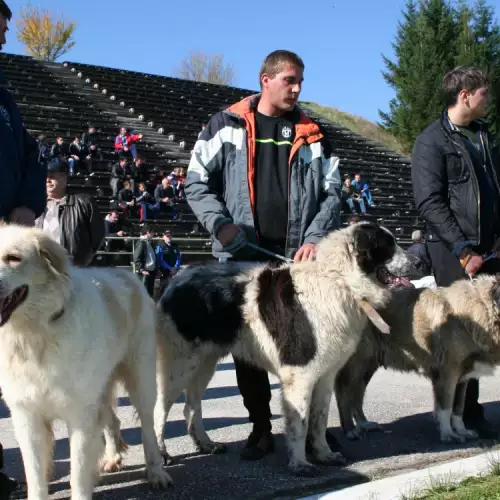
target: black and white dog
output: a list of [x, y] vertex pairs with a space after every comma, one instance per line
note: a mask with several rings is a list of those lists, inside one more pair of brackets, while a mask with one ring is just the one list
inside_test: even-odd
[[158, 396], [155, 411], [155, 430], [163, 456], [167, 455], [162, 433], [170, 408], [182, 391], [186, 391], [185, 415], [189, 433], [202, 453], [212, 453], [223, 450], [223, 446], [212, 441], [204, 430], [201, 408], [202, 396], [214, 373], [218, 360], [230, 353], [278, 376], [281, 382], [287, 441], [290, 453], [289, 469], [297, 475], [310, 475], [316, 473], [315, 467], [307, 460], [305, 450], [306, 436], [310, 439], [313, 459], [316, 463], [336, 465], [345, 461], [340, 453], [332, 452], [324, 438], [335, 377], [356, 349], [362, 332], [368, 321], [377, 315], [372, 308], [384, 306], [390, 297], [389, 286], [410, 273], [412, 264], [389, 231], [373, 223], [363, 222], [331, 233], [318, 244], [316, 261], [273, 267], [260, 264], [210, 264], [185, 269], [171, 281], [158, 304], [158, 337], [157, 366]]

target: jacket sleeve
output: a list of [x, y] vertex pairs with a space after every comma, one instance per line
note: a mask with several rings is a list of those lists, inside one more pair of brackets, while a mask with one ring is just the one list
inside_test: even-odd
[[226, 159], [225, 150], [225, 132], [229, 127], [225, 126], [221, 113], [217, 113], [208, 123], [194, 147], [187, 173], [185, 188], [185, 194], [187, 202], [197, 218], [209, 233], [215, 236], [219, 228], [224, 224], [232, 221], [223, 199], [223, 173]]
[[105, 227], [97, 205], [95, 201], [90, 197], [88, 207], [89, 211], [90, 223], [90, 237], [91, 247], [94, 255], [99, 249], [104, 239], [105, 235]]
[[425, 137], [419, 136], [413, 148], [411, 170], [414, 198], [417, 210], [428, 226], [447, 247], [457, 256], [467, 244], [467, 240], [459, 226], [456, 219], [447, 202], [448, 194], [448, 187], [447, 176], [441, 152], [437, 144], [433, 143]]
[[123, 150], [123, 145], [121, 141], [120, 136], [117, 136], [115, 139], [115, 149], [118, 150]]
[[135, 246], [134, 250], [133, 259], [136, 273], [140, 273], [143, 269], [143, 261], [142, 256], [144, 247], [143, 242], [142, 240], [139, 240]]
[[[320, 203], [318, 212], [305, 232], [304, 243], [317, 243], [329, 232], [340, 227], [341, 223], [340, 219], [341, 203], [341, 181], [339, 169], [340, 159], [332, 153], [330, 144], [326, 139], [322, 139], [318, 144], [316, 160], [320, 162], [320, 178], [321, 186]], [[314, 154], [313, 149], [313, 161], [315, 161]]]
[[39, 163], [38, 145], [35, 139], [31, 137], [23, 126], [24, 156], [21, 189], [18, 206], [25, 206], [33, 211], [37, 219], [44, 211], [46, 204], [46, 188], [47, 166], [45, 162]]

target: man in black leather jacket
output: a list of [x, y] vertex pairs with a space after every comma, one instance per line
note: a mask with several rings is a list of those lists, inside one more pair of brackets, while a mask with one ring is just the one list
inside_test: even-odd
[[[500, 162], [495, 142], [482, 119], [487, 115], [490, 100], [488, 78], [481, 70], [471, 67], [458, 67], [448, 73], [443, 79], [443, 90], [447, 108], [442, 115], [418, 136], [413, 151], [411, 169], [415, 204], [427, 227], [426, 242], [437, 286], [449, 286], [456, 280], [475, 276], [479, 273], [495, 273], [500, 271], [500, 254], [492, 254], [500, 249]], [[481, 437], [495, 437], [495, 433], [484, 417], [483, 407], [478, 403], [479, 383], [477, 379], [471, 379], [468, 384], [464, 415], [464, 422], [467, 427], [476, 430]]]
[[35, 225], [49, 234], [67, 250], [74, 266], [85, 267], [89, 265], [104, 239], [104, 221], [94, 201], [88, 196], [84, 194], [71, 194], [67, 193], [68, 172], [69, 168], [67, 163], [56, 158], [48, 165], [47, 184], [47, 206], [43, 214], [36, 220]]

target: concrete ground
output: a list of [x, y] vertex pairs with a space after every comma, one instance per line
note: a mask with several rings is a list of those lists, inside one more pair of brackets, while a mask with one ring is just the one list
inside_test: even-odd
[[[144, 463], [140, 434], [133, 410], [125, 394], [120, 398], [119, 415], [125, 440], [130, 445], [123, 472], [103, 476], [93, 498], [116, 500], [143, 498], [154, 499], [167, 498], [172, 500], [191, 499], [217, 500], [228, 499], [248, 499], [299, 498], [316, 492], [342, 488], [358, 483], [380, 478], [479, 453], [496, 444], [488, 441], [476, 441], [461, 445], [441, 445], [430, 412], [432, 408], [432, 396], [430, 383], [422, 377], [380, 370], [369, 385], [365, 405], [366, 416], [383, 424], [383, 432], [372, 433], [363, 441], [352, 442], [345, 440], [340, 432], [336, 406], [332, 403], [329, 423], [350, 461], [346, 468], [322, 467], [322, 476], [312, 479], [291, 478], [286, 469], [286, 454], [280, 408], [279, 386], [272, 377], [273, 396], [272, 403], [274, 431], [277, 435], [277, 452], [259, 462], [248, 463], [239, 461], [239, 453], [251, 429], [236, 383], [235, 374], [231, 359], [221, 362], [205, 396], [203, 407], [205, 425], [213, 439], [229, 444], [227, 455], [203, 456], [196, 453], [190, 439], [185, 436], [185, 426], [182, 412], [183, 404], [181, 400], [172, 409], [166, 431], [169, 453], [178, 459], [178, 463], [168, 468], [176, 486], [167, 492], [150, 492], [143, 480], [142, 472]], [[69, 498], [69, 448], [65, 426], [59, 425], [56, 429], [55, 469], [50, 491], [50, 499]], [[15, 440], [7, 408], [0, 406], [0, 438], [5, 450], [6, 473], [23, 481], [22, 456]], [[500, 427], [500, 409], [496, 377], [488, 377], [481, 382], [481, 401], [485, 402], [487, 416]]]

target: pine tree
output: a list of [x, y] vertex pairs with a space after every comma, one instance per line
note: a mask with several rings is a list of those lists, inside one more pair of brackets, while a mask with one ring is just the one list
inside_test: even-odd
[[477, 0], [473, 9], [473, 29], [475, 36], [475, 42], [477, 46], [476, 57], [474, 64], [487, 71], [490, 81], [490, 91], [492, 98], [492, 102], [488, 119], [491, 131], [500, 139], [500, 27], [495, 19], [495, 13], [493, 7], [489, 6], [485, 0]]
[[416, 136], [433, 120], [438, 116], [442, 106], [440, 90], [443, 75], [454, 66], [457, 31], [454, 11], [446, 0], [420, 0], [418, 5], [412, 0], [408, 0], [403, 20], [399, 25], [394, 46], [396, 60], [392, 61], [383, 56], [387, 70], [383, 75], [388, 84], [396, 91], [396, 97], [389, 103], [389, 113], [379, 111], [382, 121], [382, 126], [391, 131], [403, 145], [407, 151], [411, 150]]

